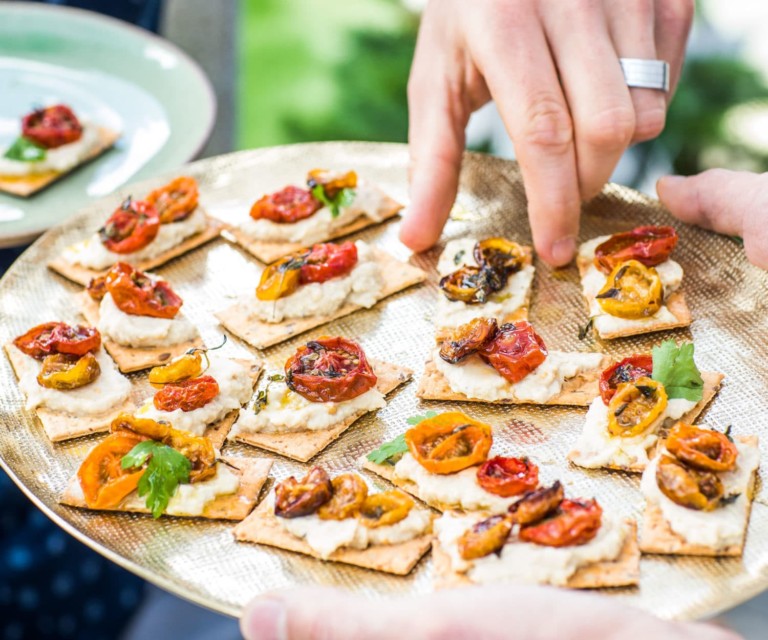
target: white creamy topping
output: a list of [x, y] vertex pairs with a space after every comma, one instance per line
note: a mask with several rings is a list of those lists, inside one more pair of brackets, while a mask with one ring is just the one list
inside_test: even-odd
[[450, 557], [453, 570], [467, 575], [472, 582], [480, 584], [506, 582], [537, 584], [565, 585], [573, 574], [581, 567], [603, 561], [615, 560], [621, 553], [628, 531], [625, 523], [612, 520], [603, 515], [602, 524], [595, 538], [583, 545], [560, 547], [551, 547], [518, 541], [514, 532], [499, 555], [494, 554], [470, 561], [463, 560], [459, 554], [458, 541], [465, 531], [484, 518], [477, 515], [461, 515], [449, 513], [444, 515], [435, 522], [435, 530], [442, 548]]
[[361, 412], [371, 411], [384, 407], [386, 403], [384, 395], [375, 387], [350, 400], [339, 402], [312, 402], [288, 388], [285, 382], [270, 382], [267, 394], [267, 403], [258, 413], [248, 410], [241, 412], [239, 419], [231, 433], [230, 439], [240, 432], [261, 433], [281, 433], [324, 430], [332, 428], [348, 418]]
[[173, 318], [169, 319], [126, 314], [117, 307], [110, 293], [106, 293], [100, 304], [98, 328], [102, 335], [121, 345], [133, 347], [144, 347], [169, 346], [196, 339], [198, 335], [196, 327], [180, 312]]
[[644, 472], [641, 483], [641, 491], [649, 503], [658, 505], [671, 529], [690, 543], [718, 549], [740, 544], [743, 538], [749, 516], [750, 502], [748, 496], [748, 489], [752, 475], [759, 465], [759, 448], [737, 442], [738, 455], [736, 468], [731, 471], [718, 474], [723, 484], [725, 496], [738, 494], [738, 498], [729, 504], [707, 512], [687, 508], [675, 503], [664, 495], [659, 488], [656, 479], [656, 472], [660, 456], [653, 459]]
[[474, 466], [455, 473], [442, 475], [430, 473], [420, 465], [410, 453], [405, 453], [394, 467], [394, 478], [409, 481], [417, 485], [419, 497], [429, 503], [439, 503], [448, 507], [466, 510], [486, 510], [495, 513], [505, 513], [510, 505], [518, 500], [519, 496], [505, 498], [492, 494], [481, 487], [478, 483], [476, 477], [478, 466]]
[[209, 354], [210, 366], [203, 374], [212, 376], [219, 385], [219, 394], [201, 408], [186, 412], [179, 409], [169, 412], [156, 409], [150, 397], [135, 414], [140, 417], [169, 422], [174, 428], [189, 432], [199, 436], [203, 434], [207, 426], [217, 422], [233, 410], [238, 409], [249, 400], [253, 392], [253, 383], [248, 370], [248, 366], [230, 359]]
[[353, 202], [347, 207], [341, 207], [339, 217], [333, 218], [329, 207], [323, 207], [311, 216], [293, 223], [279, 223], [265, 219], [254, 220], [249, 216], [239, 225], [240, 229], [249, 236], [264, 241], [272, 241], [293, 242], [308, 245], [320, 242], [327, 238], [336, 230], [353, 222], [363, 215], [375, 222], [381, 221], [385, 211], [386, 198], [380, 190], [359, 180]]
[[257, 299], [252, 292], [241, 300], [241, 304], [248, 309], [249, 317], [272, 323], [280, 322], [287, 318], [297, 318], [311, 316], [323, 316], [331, 314], [346, 304], [350, 303], [366, 308], [374, 306], [379, 299], [384, 283], [380, 268], [373, 255], [371, 247], [363, 241], [357, 241], [358, 262], [347, 275], [331, 279], [321, 283], [310, 283], [302, 285], [292, 294], [274, 301], [264, 301]]
[[625, 467], [645, 467], [648, 463], [648, 450], [656, 443], [658, 430], [666, 420], [676, 421], [696, 406], [696, 402], [680, 398], [670, 399], [665, 409], [656, 421], [643, 433], [633, 437], [612, 436], [608, 430], [608, 408], [599, 396], [593, 400], [587, 414], [583, 430], [569, 457], [577, 465], [589, 468], [597, 468], [609, 465]]
[[433, 360], [437, 369], [444, 375], [451, 389], [470, 398], [487, 401], [504, 400], [528, 401], [538, 403], [544, 403], [559, 394], [565, 381], [583, 372], [599, 368], [603, 356], [598, 353], [574, 353], [550, 351], [544, 362], [522, 380], [512, 385], [491, 366], [487, 364], [476, 355], [471, 355], [458, 364], [451, 364], [440, 358], [438, 348], [433, 353]]
[[82, 162], [99, 144], [99, 134], [98, 127], [92, 124], [81, 121], [83, 128], [81, 137], [75, 141], [53, 149], [48, 149], [43, 160], [29, 162], [9, 159], [3, 156], [7, 149], [3, 149], [0, 153], [0, 176], [24, 176], [43, 173], [52, 171], [61, 173], [67, 171]]
[[189, 237], [204, 230], [207, 225], [207, 219], [199, 207], [187, 218], [181, 221], [165, 224], [161, 224], [157, 235], [154, 240], [141, 249], [132, 253], [119, 254], [107, 250], [101, 242], [97, 233], [82, 241], [66, 248], [62, 254], [63, 259], [72, 264], [78, 264], [91, 269], [100, 270], [106, 269], [115, 263], [121, 261], [135, 265], [140, 262], [152, 259], [176, 246]]
[[104, 413], [126, 401], [130, 395], [131, 385], [127, 378], [121, 375], [115, 363], [101, 347], [95, 354], [100, 368], [100, 374], [92, 383], [73, 390], [59, 390], [43, 387], [35, 380], [43, 363], [19, 351], [22, 369], [19, 373], [19, 385], [26, 397], [25, 407], [30, 410], [39, 407], [45, 407], [51, 410], [72, 414], [98, 415]]

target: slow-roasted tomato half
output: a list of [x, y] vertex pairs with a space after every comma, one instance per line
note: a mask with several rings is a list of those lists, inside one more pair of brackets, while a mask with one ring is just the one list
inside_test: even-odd
[[666, 444], [667, 450], [681, 461], [690, 466], [700, 470], [718, 472], [729, 471], [735, 468], [738, 455], [738, 450], [736, 446], [725, 434], [712, 430], [698, 428], [678, 421], [667, 435]]
[[322, 185], [325, 196], [329, 199], [334, 199], [342, 189], [353, 189], [357, 187], [357, 175], [355, 171], [349, 171], [344, 173], [331, 171], [323, 169], [314, 169], [309, 172], [307, 178], [307, 183], [310, 189], [318, 185]]
[[655, 315], [661, 307], [663, 300], [663, 287], [657, 271], [652, 267], [647, 267], [637, 261], [631, 260], [615, 267], [608, 277], [604, 286], [596, 296], [596, 300], [603, 311], [608, 314], [617, 317], [627, 319], [639, 319]]
[[670, 456], [662, 455], [658, 463], [656, 474], [657, 485], [664, 495], [678, 505], [695, 510], [711, 511], [719, 505], [724, 493], [724, 487], [719, 477], [713, 471], [702, 471], [688, 467], [678, 460]]
[[171, 319], [177, 315], [183, 303], [182, 299], [177, 295], [166, 281], [152, 278], [127, 263], [118, 262], [106, 274], [105, 286], [117, 307], [123, 312], [130, 315], [146, 316], [158, 318]]
[[157, 211], [149, 202], [132, 200], [129, 196], [121, 205], [108, 219], [103, 227], [98, 231], [101, 242], [109, 251], [120, 254], [126, 254], [138, 251], [146, 246], [155, 239], [159, 231], [160, 221]]
[[564, 499], [554, 513], [539, 523], [522, 526], [519, 532], [520, 540], [545, 546], [558, 547], [582, 545], [593, 539], [596, 535], [601, 525], [602, 509], [595, 499], [590, 500], [578, 499], [574, 500]]
[[203, 349], [194, 349], [187, 353], [167, 364], [160, 366], [153, 367], [148, 374], [148, 380], [151, 385], [156, 388], [161, 388], [165, 385], [171, 383], [178, 383], [201, 375], [203, 371], [202, 358]]
[[473, 251], [473, 256], [478, 265], [486, 265], [494, 270], [503, 274], [508, 275], [520, 270], [524, 263], [525, 259], [525, 255], [520, 245], [500, 237], [495, 237], [480, 241], [475, 244]]
[[82, 127], [78, 119], [70, 108], [64, 105], [56, 105], [38, 109], [24, 116], [22, 120], [22, 136], [27, 139], [47, 149], [53, 149], [77, 141], [82, 135]]
[[514, 324], [509, 323], [501, 326], [491, 341], [487, 342], [479, 351], [481, 357], [509, 382], [513, 384], [522, 380], [544, 362], [549, 353], [542, 339], [528, 322], [521, 321]]
[[37, 359], [41, 359], [49, 355], [58, 353], [79, 356], [98, 349], [101, 343], [101, 336], [97, 329], [81, 325], [71, 326], [63, 322], [49, 322], [34, 327], [14, 340], [14, 345], [24, 353]]
[[206, 375], [199, 377], [185, 380], [175, 383], [167, 384], [154, 395], [153, 404], [157, 410], [169, 412], [180, 409], [184, 412], [194, 411], [204, 406], [213, 400], [219, 394], [219, 385], [212, 376]]
[[512, 522], [522, 525], [538, 522], [557, 509], [564, 497], [564, 491], [561, 483], [557, 481], [549, 487], [542, 487], [528, 492], [509, 507], [508, 512]]
[[293, 186], [288, 186], [280, 191], [264, 196], [254, 203], [250, 211], [250, 215], [254, 220], [265, 219], [278, 223], [293, 223], [311, 216], [322, 207], [322, 203], [313, 196], [309, 190]]
[[648, 429], [662, 414], [668, 403], [668, 397], [662, 384], [648, 377], [641, 377], [634, 381], [620, 384], [608, 406], [608, 430], [611, 435], [622, 437], [631, 437], [639, 435]]
[[99, 302], [103, 299], [107, 292], [106, 283], [106, 276], [103, 275], [91, 278], [86, 288], [86, 292], [92, 300]]
[[304, 263], [300, 269], [300, 284], [319, 283], [348, 274], [358, 262], [357, 248], [354, 242], [348, 241], [343, 243], [326, 243], [314, 245], [309, 253], [304, 259]]
[[332, 483], [325, 470], [315, 465], [302, 480], [298, 481], [292, 476], [275, 486], [275, 516], [287, 518], [301, 517], [313, 514], [331, 499], [333, 492]]
[[320, 519], [329, 520], [341, 520], [355, 516], [359, 513], [364, 501], [368, 495], [368, 488], [365, 482], [359, 475], [352, 473], [346, 473], [335, 477], [331, 481], [333, 493], [331, 499], [319, 508], [317, 514]]
[[636, 260], [649, 267], [653, 267], [667, 260], [678, 241], [678, 236], [674, 228], [667, 226], [641, 226], [627, 232], [615, 234], [596, 248], [595, 252], [594, 263], [597, 268], [605, 273], [612, 271], [618, 264], [631, 260]]
[[301, 273], [300, 271], [308, 252], [302, 251], [279, 259], [266, 267], [261, 274], [259, 283], [256, 289], [256, 298], [263, 301], [274, 301], [294, 293], [300, 285]]
[[359, 519], [362, 524], [369, 528], [376, 528], [396, 524], [407, 517], [414, 505], [414, 501], [400, 490], [391, 490], [390, 491], [369, 495], [365, 499], [360, 508]]
[[498, 329], [497, 321], [493, 318], [480, 317], [472, 320], [468, 323], [456, 327], [446, 339], [442, 342], [439, 353], [440, 357], [447, 362], [455, 364], [472, 354], [477, 352], [487, 343], [494, 338]]
[[501, 290], [505, 284], [505, 276], [489, 266], [478, 267], [474, 266], [464, 266], [440, 279], [439, 286], [448, 300], [463, 302], [467, 304], [481, 304], [486, 302], [491, 293]]
[[615, 393], [618, 386], [623, 383], [632, 382], [641, 377], [651, 377], [653, 368], [653, 361], [651, 355], [632, 355], [612, 365], [603, 371], [600, 378], [599, 383], [600, 394], [604, 404], [608, 405]]
[[508, 516], [496, 515], [476, 523], [458, 539], [458, 547], [460, 555], [464, 560], [471, 560], [481, 558], [501, 550], [509, 537], [513, 524]]
[[454, 473], [485, 461], [492, 444], [492, 431], [489, 425], [475, 420], [460, 412], [446, 412], [423, 420], [405, 433], [405, 441], [411, 454], [422, 467], [431, 473], [440, 474]]
[[37, 377], [37, 383], [44, 387], [60, 390], [70, 390], [85, 386], [96, 380], [100, 373], [100, 366], [94, 355], [89, 352], [82, 356], [63, 354], [52, 354], [45, 357], [40, 371]]
[[356, 343], [341, 337], [320, 337], [299, 348], [295, 354], [288, 359], [285, 366], [286, 383], [289, 388], [312, 402], [339, 402], [350, 400], [363, 394], [376, 385], [377, 379], [361, 347]]
[[180, 221], [186, 219], [197, 208], [199, 195], [197, 183], [194, 178], [182, 176], [176, 178], [166, 185], [151, 192], [145, 200], [156, 208], [161, 224], [166, 224]]
[[483, 463], [477, 472], [477, 482], [482, 488], [491, 493], [503, 497], [509, 497], [518, 495], [536, 488], [538, 484], [538, 466], [527, 458], [520, 458], [497, 456]]
[[125, 431], [111, 434], [92, 449], [79, 468], [77, 475], [88, 508], [100, 509], [115, 507], [129, 494], [136, 489], [144, 470], [132, 471], [123, 469], [121, 465], [122, 458], [126, 455], [138, 444], [148, 438], [137, 434]]

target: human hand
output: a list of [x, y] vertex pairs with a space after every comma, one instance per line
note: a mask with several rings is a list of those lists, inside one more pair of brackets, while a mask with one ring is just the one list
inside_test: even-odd
[[749, 261], [761, 268], [768, 269], [768, 173], [761, 174], [715, 169], [690, 177], [668, 176], [661, 178], [656, 185], [660, 200], [674, 216], [687, 223], [698, 225], [716, 232], [743, 237], [745, 253]]
[[536, 251], [545, 261], [558, 266], [569, 262], [575, 252], [581, 202], [599, 193], [629, 143], [655, 138], [663, 129], [669, 96], [657, 90], [627, 88], [618, 57], [665, 59], [671, 66], [671, 90], [676, 86], [693, 13], [693, 0], [572, 0], [566, 3], [555, 0], [432, 0], [424, 12], [408, 86], [411, 169], [411, 206], [401, 228], [400, 239], [413, 250], [424, 251], [437, 241], [456, 197], [466, 124], [471, 113], [493, 98], [514, 144], [526, 189], [530, 222]]

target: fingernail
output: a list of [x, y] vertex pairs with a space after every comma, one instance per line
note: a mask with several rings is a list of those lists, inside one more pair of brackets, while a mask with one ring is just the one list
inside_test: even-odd
[[552, 261], [555, 266], [562, 266], [571, 261], [576, 251], [576, 240], [573, 236], [568, 236], [553, 243], [551, 250]]
[[248, 606], [241, 625], [241, 630], [247, 640], [285, 640], [287, 636], [287, 625], [286, 608], [284, 602], [278, 598], [268, 597], [262, 597], [255, 600]]

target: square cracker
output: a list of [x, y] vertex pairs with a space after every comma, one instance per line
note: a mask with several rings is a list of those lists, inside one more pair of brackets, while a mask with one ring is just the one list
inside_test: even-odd
[[[241, 432], [236, 434], [234, 439], [305, 463], [333, 442], [355, 422], [369, 411], [359, 411], [330, 429], [323, 430], [282, 433], [251, 433]], [[411, 378], [413, 372], [406, 368], [380, 361], [370, 361], [378, 379], [376, 387], [382, 394], [386, 395]]]
[[120, 137], [120, 133], [104, 127], [98, 127], [98, 142], [84, 158], [71, 168], [63, 172], [53, 171], [38, 174], [23, 176], [0, 176], [0, 192], [5, 192], [16, 196], [27, 197], [32, 195], [99, 156], [112, 147]]
[[[288, 318], [279, 323], [271, 323], [249, 318], [248, 305], [241, 303], [236, 304], [214, 314], [221, 324], [228, 330], [252, 346], [263, 349], [287, 340], [295, 336], [364, 308], [356, 304], [346, 303], [330, 315], [299, 318]], [[373, 248], [373, 256], [379, 266], [384, 281], [384, 285], [377, 302], [409, 287], [424, 281], [427, 273], [409, 264], [397, 260], [387, 253], [377, 248]]]
[[[675, 318], [676, 322], [668, 322], [660, 321], [648, 324], [641, 327], [624, 329], [607, 333], [599, 333], [594, 329], [601, 339], [613, 339], [651, 333], [689, 326], [692, 322], [692, 316], [682, 291], [676, 291], [667, 297], [664, 304]], [[583, 277], [592, 262], [578, 256], [577, 261], [580, 277]], [[592, 300], [585, 296], [588, 312]]]
[[[107, 339], [103, 340], [104, 347], [114, 360], [121, 372], [126, 373], [138, 371], [164, 364], [172, 359], [182, 355], [191, 348], [205, 346], [199, 335], [196, 339], [164, 347], [128, 347]], [[97, 327], [99, 320], [99, 303], [92, 299], [84, 290], [78, 296], [81, 312], [88, 324]]]
[[610, 359], [605, 355], [598, 368], [585, 372], [565, 381], [560, 392], [545, 403], [539, 403], [525, 400], [505, 399], [490, 401], [474, 399], [462, 393], [453, 391], [450, 387], [447, 379], [436, 367], [431, 354], [425, 365], [425, 370], [417, 391], [417, 397], [427, 400], [442, 400], [476, 402], [496, 404], [534, 404], [576, 406], [588, 406], [599, 393], [598, 383], [601, 372], [608, 364]]
[[[247, 234], [235, 226], [228, 226], [222, 235], [229, 240], [238, 244], [263, 263], [268, 264], [280, 258], [302, 249], [305, 245], [301, 243], [273, 241], [263, 241]], [[366, 215], [362, 215], [346, 225], [330, 231], [321, 239], [316, 242], [327, 242], [362, 230], [386, 221], [398, 215], [403, 206], [379, 189], [383, 198], [382, 204], [379, 210], [380, 221], [374, 220]]]
[[[718, 392], [725, 374], [713, 372], [701, 372], [704, 383], [702, 399], [688, 412], [678, 420], [689, 424], [692, 424], [714, 398]], [[645, 470], [645, 465], [637, 464], [630, 466], [625, 466], [610, 464], [603, 467], [602, 468], [633, 473], [641, 473]], [[576, 464], [575, 460], [578, 456], [578, 452], [572, 450], [568, 455], [568, 459]], [[664, 426], [662, 425], [661, 431], [664, 432]]]
[[[272, 462], [268, 459], [257, 459], [235, 458], [230, 457], [222, 459], [240, 476], [240, 484], [236, 493], [228, 495], [220, 495], [206, 505], [201, 516], [167, 516], [171, 517], [200, 517], [208, 519], [217, 519], [239, 521], [244, 519], [251, 512], [258, 501], [261, 490], [268, 477]], [[83, 496], [77, 476], [71, 479], [59, 500], [61, 504], [79, 508], [88, 509]], [[150, 510], [145, 507], [137, 508], [129, 508], [120, 505], [109, 509], [98, 509], [100, 511], [143, 513], [149, 514]]]
[[[376, 545], [362, 550], [341, 548], [332, 554], [327, 560], [397, 575], [407, 575], [430, 548], [433, 537], [430, 533], [408, 541], [391, 545]], [[281, 527], [274, 514], [270, 501], [263, 501], [251, 515], [233, 529], [235, 540], [267, 545], [321, 559], [320, 555], [302, 539], [293, 535]]]
[[[677, 555], [711, 556], [742, 556], [747, 531], [756, 481], [757, 469], [750, 478], [748, 489], [748, 502], [745, 516], [743, 534], [739, 544], [725, 547], [720, 549], [687, 542], [685, 538], [674, 532], [664, 517], [660, 507], [655, 504], [646, 503], [641, 532], [640, 548], [643, 553], [652, 554]], [[758, 446], [758, 436], [743, 436], [737, 438], [740, 442], [756, 447]]]
[[[95, 433], [108, 431], [111, 423], [120, 413], [129, 412], [135, 409], [133, 401], [129, 398], [122, 404], [102, 414], [93, 416], [69, 414], [51, 410], [45, 407], [36, 407], [35, 412], [48, 438], [53, 442], [59, 442], [89, 435]], [[18, 380], [23, 366], [21, 358], [28, 357], [14, 347], [12, 343], [5, 344], [5, 350]]]
[[[207, 225], [205, 229], [187, 238], [179, 244], [154, 258], [142, 261], [135, 265], [139, 270], [146, 271], [162, 265], [218, 237], [223, 226], [221, 222], [206, 215]], [[57, 257], [47, 264], [48, 268], [58, 273], [68, 279], [83, 286], [87, 286], [91, 279], [105, 274], [106, 270], [94, 270], [78, 264], [72, 264], [66, 261], [61, 257]]]
[[[619, 556], [614, 561], [602, 561], [581, 567], [571, 576], [565, 586], [574, 589], [586, 589], [609, 588], [637, 586], [640, 580], [640, 552], [637, 540], [637, 526], [634, 520], [627, 519], [627, 524], [629, 528], [628, 534]], [[451, 558], [442, 548], [437, 540], [433, 544], [433, 554], [436, 579], [435, 584], [436, 588], [451, 588], [474, 584], [466, 575], [451, 571]]]

